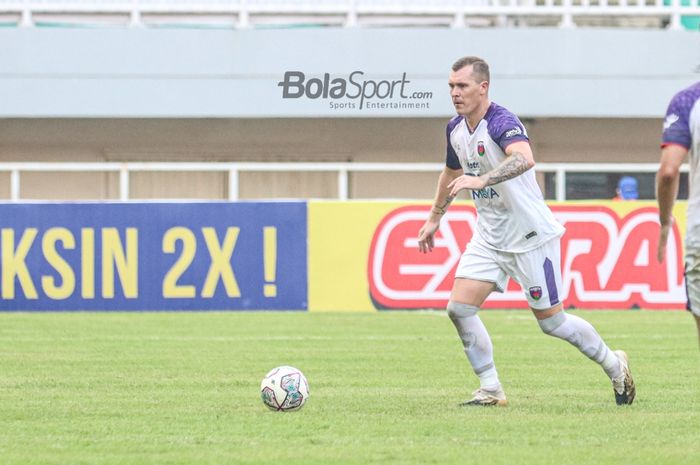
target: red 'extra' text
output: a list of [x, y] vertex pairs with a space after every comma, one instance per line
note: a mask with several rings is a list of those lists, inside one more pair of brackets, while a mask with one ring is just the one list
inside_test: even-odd
[[[686, 301], [683, 273], [681, 237], [675, 223], [669, 238], [665, 263], [658, 263], [656, 256], [659, 226], [657, 209], [650, 207], [639, 208], [622, 218], [610, 208], [597, 206], [569, 206], [552, 206], [555, 217], [568, 229], [561, 240], [562, 294], [565, 308], [616, 309], [642, 308], [655, 309], [683, 309]], [[476, 224], [476, 212], [472, 206], [454, 206], [447, 212], [436, 235], [435, 247], [431, 253], [421, 254], [418, 250], [417, 235], [429, 212], [429, 206], [406, 206], [392, 211], [383, 218], [376, 230], [372, 241], [368, 263], [368, 276], [372, 298], [378, 308], [444, 308], [448, 300], [456, 266]], [[518, 284], [511, 279], [504, 293], [492, 293], [483, 307], [490, 308], [527, 308], [527, 301]]]

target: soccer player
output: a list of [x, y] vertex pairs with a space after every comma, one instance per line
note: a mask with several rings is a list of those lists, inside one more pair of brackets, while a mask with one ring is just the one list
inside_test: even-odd
[[579, 317], [565, 313], [561, 304], [560, 236], [565, 232], [545, 203], [535, 177], [533, 156], [526, 130], [520, 121], [513, 113], [489, 100], [490, 75], [488, 63], [478, 57], [462, 57], [454, 63], [449, 78], [450, 95], [457, 114], [447, 125], [447, 146], [446, 165], [439, 177], [434, 203], [428, 218], [419, 232], [418, 246], [421, 253], [432, 252], [441, 218], [460, 190], [470, 190], [477, 210], [477, 222], [473, 236], [459, 262], [448, 305], [447, 312], [461, 340], [467, 357], [481, 384], [471, 399], [459, 405], [507, 405], [507, 400], [496, 370], [491, 339], [478, 314], [479, 308], [492, 291], [503, 292], [509, 276], [520, 284], [542, 331], [547, 334], [567, 341], [601, 366], [612, 382], [617, 405], [631, 404], [635, 396], [635, 388], [625, 352], [610, 350], [591, 324]]
[[687, 306], [694, 316], [700, 338], [700, 172], [698, 168], [700, 152], [700, 81], [675, 94], [671, 100], [666, 113], [662, 136], [660, 168], [657, 173], [657, 200], [659, 208], [660, 234], [657, 255], [659, 262], [664, 261], [668, 236], [673, 221], [672, 210], [678, 191], [681, 165], [686, 154], [690, 153], [689, 199], [687, 210], [687, 222], [685, 247]]

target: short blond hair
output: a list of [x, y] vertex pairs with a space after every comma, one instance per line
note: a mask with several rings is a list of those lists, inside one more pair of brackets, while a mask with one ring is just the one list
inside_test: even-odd
[[481, 82], [485, 81], [490, 83], [490, 72], [488, 63], [484, 60], [475, 56], [466, 56], [456, 60], [452, 66], [452, 71], [456, 72], [467, 66], [473, 66], [473, 71], [474, 81]]

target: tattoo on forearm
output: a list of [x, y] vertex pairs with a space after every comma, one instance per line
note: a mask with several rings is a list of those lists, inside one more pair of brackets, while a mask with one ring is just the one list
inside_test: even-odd
[[448, 195], [443, 204], [444, 205], [438, 206], [436, 207], [444, 210], [449, 206], [454, 199], [456, 197], [449, 195]]
[[489, 186], [503, 182], [522, 174], [530, 168], [528, 161], [522, 153], [515, 152], [502, 163], [493, 170], [487, 174], [488, 177], [486, 185]]
[[440, 215], [444, 215], [447, 209], [453, 200], [454, 200], [455, 196], [448, 195], [445, 201], [442, 205], [436, 205], [432, 208], [433, 212]]

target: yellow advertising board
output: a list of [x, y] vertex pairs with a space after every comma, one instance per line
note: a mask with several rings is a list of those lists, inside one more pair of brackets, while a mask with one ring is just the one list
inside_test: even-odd
[[[415, 238], [430, 209], [430, 202], [374, 201], [313, 201], [308, 204], [309, 235], [309, 311], [370, 311], [388, 309], [443, 308], [447, 301], [456, 265], [471, 235], [477, 213], [470, 202], [455, 202], [443, 219], [437, 237], [439, 241], [431, 254], [419, 254]], [[667, 251], [667, 260], [661, 264], [655, 259], [658, 237], [658, 213], [654, 202], [635, 202], [590, 201], [580, 202], [549, 203], [556, 217], [568, 229], [562, 240], [563, 301], [566, 308], [634, 308], [679, 309], [685, 306], [682, 241], [685, 229], [685, 202], [678, 202], [674, 212], [676, 220]], [[493, 293], [484, 308], [527, 308], [527, 302], [517, 283], [511, 282], [504, 293]]]

